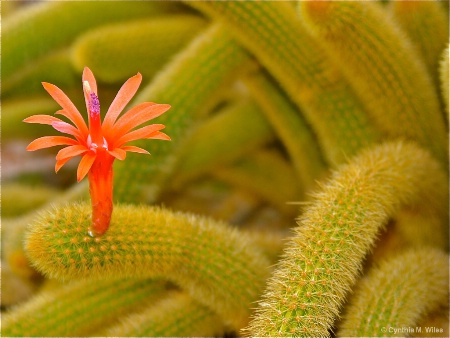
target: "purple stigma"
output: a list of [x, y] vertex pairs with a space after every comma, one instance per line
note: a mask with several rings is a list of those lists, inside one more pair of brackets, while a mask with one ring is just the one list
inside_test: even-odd
[[92, 113], [100, 114], [100, 105], [99, 100], [96, 94], [94, 93], [90, 93], [90, 98], [91, 98], [89, 106], [89, 108]]

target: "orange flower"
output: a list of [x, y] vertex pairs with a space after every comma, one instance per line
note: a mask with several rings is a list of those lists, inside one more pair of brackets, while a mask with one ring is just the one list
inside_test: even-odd
[[58, 118], [47, 115], [36, 115], [26, 118], [24, 122], [31, 123], [48, 124], [58, 131], [75, 137], [57, 136], [47, 136], [36, 139], [28, 145], [27, 150], [31, 151], [61, 145], [67, 145], [57, 153], [55, 169], [56, 172], [73, 157], [82, 156], [77, 172], [77, 180], [80, 181], [88, 174], [93, 211], [91, 227], [88, 232], [92, 236], [100, 236], [106, 232], [110, 223], [112, 212], [113, 170], [112, 166], [115, 159], [124, 160], [128, 151], [149, 154], [145, 149], [125, 144], [138, 139], [151, 139], [170, 140], [170, 137], [159, 131], [166, 127], [162, 124], [152, 124], [134, 130], [132, 129], [164, 113], [171, 107], [167, 104], [157, 104], [150, 102], [145, 102], [137, 105], [119, 117], [121, 112], [135, 94], [143, 78], [140, 73], [128, 79], [119, 91], [108, 110], [102, 124], [100, 114], [100, 105], [97, 93], [97, 85], [93, 74], [89, 68], [85, 67], [83, 72], [82, 81], [88, 116], [89, 128], [75, 106], [62, 90], [53, 84], [42, 82], [44, 88], [63, 109], [55, 112], [68, 118], [74, 125], [65, 122]]

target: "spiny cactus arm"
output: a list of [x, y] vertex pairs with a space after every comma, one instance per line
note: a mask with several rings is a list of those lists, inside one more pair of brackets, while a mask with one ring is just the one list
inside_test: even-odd
[[198, 9], [210, 16], [223, 22], [234, 35], [235, 39], [252, 52], [283, 88], [300, 109], [318, 137], [323, 154], [328, 163], [337, 164], [343, 162], [347, 156], [352, 156], [360, 149], [379, 139], [380, 135], [372, 124], [352, 89], [318, 44], [301, 25], [291, 3], [268, 1], [264, 2], [244, 1], [186, 1], [188, 5]]
[[297, 201], [301, 195], [302, 189], [293, 178], [295, 174], [292, 168], [282, 156], [278, 152], [267, 150], [261, 150], [253, 154], [239, 159], [235, 164], [221, 168], [217, 168], [212, 175], [227, 182], [252, 192], [270, 203], [285, 213], [296, 213], [297, 207], [287, 204], [288, 202]]
[[404, 137], [414, 140], [431, 151], [433, 155], [447, 167], [448, 155], [448, 138], [435, 87], [424, 65], [409, 42], [395, 24], [377, 3], [368, 2], [299, 1], [299, 9], [301, 20], [320, 41], [347, 78], [379, 128], [394, 137]]
[[[117, 2], [113, 3], [97, 2], [43, 2], [19, 11], [2, 22], [2, 76], [3, 80], [7, 79], [17, 71], [31, 61], [35, 60], [51, 51], [67, 45], [80, 33], [97, 26], [108, 23], [162, 14], [179, 10], [179, 4], [172, 2], [155, 2], [147, 3], [143, 2], [125, 3]], [[27, 52], [23, 53], [23, 46], [27, 45]], [[64, 27], [64, 29], [55, 29], [55, 27]]]
[[184, 14], [178, 14], [146, 19], [133, 20], [128, 22], [108, 25], [89, 31], [78, 38], [72, 47], [72, 59], [75, 67], [81, 71], [86, 64], [90, 67], [99, 79], [105, 82], [113, 83], [121, 80], [132, 74], [140, 72], [148, 82], [178, 51], [184, 48], [201, 29], [205, 28], [207, 22], [199, 16]]
[[321, 154], [320, 148], [310, 128], [304, 119], [289, 100], [274, 82], [265, 73], [261, 71], [255, 72], [246, 77], [244, 81], [256, 102], [260, 105], [265, 115], [270, 122], [282, 141], [288, 152], [297, 175], [299, 184], [305, 192], [314, 186], [316, 180], [322, 176], [325, 170], [325, 164]]
[[447, 47], [442, 54], [441, 58], [439, 71], [440, 73], [440, 78], [441, 90], [443, 101], [447, 111], [447, 121], [449, 117], [448, 114], [450, 114], [449, 103], [450, 105], [449, 99], [450, 101], [449, 94], [449, 75], [450, 77], [449, 68], [449, 56], [450, 50], [449, 52], [449, 47], [447, 44]]
[[214, 178], [209, 175], [205, 175], [198, 179], [185, 185], [182, 190], [166, 189], [163, 194], [160, 202], [172, 209], [177, 211], [193, 213], [199, 215], [203, 215], [232, 224], [240, 223], [244, 220], [246, 216], [259, 206], [263, 202], [258, 197], [251, 193], [242, 189], [238, 189], [218, 179]]
[[267, 288], [248, 330], [254, 336], [329, 336], [329, 330], [337, 317], [347, 294], [351, 289], [361, 269], [364, 257], [372, 248], [378, 232], [388, 220], [402, 205], [428, 203], [421, 199], [423, 192], [447, 189], [441, 179], [445, 175], [436, 161], [425, 151], [410, 143], [390, 142], [363, 151], [348, 164], [341, 167], [314, 197], [314, 201], [300, 218], [294, 236], [286, 246], [284, 254], [268, 284]]
[[83, 335], [91, 333], [112, 320], [122, 316], [137, 308], [150, 300], [155, 301], [164, 290], [166, 283], [144, 279], [116, 279], [112, 278], [107, 280], [87, 280], [72, 282], [55, 289], [43, 291], [24, 304], [13, 309], [2, 318], [2, 336], [19, 336], [24, 337], [51, 336], [64, 336]]
[[164, 299], [152, 304], [142, 311], [132, 314], [122, 319], [120, 323], [112, 327], [97, 334], [98, 336], [115, 337], [216, 337], [225, 335], [225, 328], [222, 319], [208, 308], [202, 305], [183, 292], [177, 291], [173, 291], [167, 295]]
[[41, 206], [49, 200], [55, 197], [59, 192], [55, 189], [44, 186], [36, 186], [34, 187], [27, 184], [15, 183], [4, 183], [2, 186], [1, 214], [3, 219], [6, 218], [17, 217], [31, 211], [32, 210]]
[[179, 150], [179, 154], [176, 158], [176, 176], [174, 179], [174, 186], [180, 186], [188, 181], [196, 178], [200, 175], [216, 169], [224, 165], [228, 164], [245, 154], [274, 139], [274, 134], [273, 129], [257, 105], [253, 102], [246, 100], [230, 104], [199, 126], [189, 138], [182, 144]]
[[[74, 186], [63, 193], [50, 200], [40, 207], [22, 216], [7, 221], [3, 219], [2, 226], [2, 244], [1, 251], [2, 265], [9, 266], [8, 270], [2, 268], [2, 277], [12, 274], [13, 275], [9, 280], [17, 278], [21, 279], [26, 284], [35, 283], [38, 276], [37, 272], [31, 265], [25, 253], [23, 244], [27, 227], [39, 214], [48, 212], [56, 206], [70, 201], [81, 200], [88, 197], [86, 182]], [[8, 282], [5, 277], [3, 288]], [[9, 287], [14, 291], [14, 285]]]
[[2, 95], [8, 96], [27, 95], [34, 93], [42, 94], [42, 87], [41, 82], [44, 81], [54, 83], [69, 89], [75, 85], [79, 85], [78, 77], [74, 71], [73, 67], [69, 58], [69, 54], [68, 49], [65, 48], [52, 51], [35, 61], [30, 63], [16, 71], [14, 74], [2, 81]]
[[435, 85], [438, 85], [438, 64], [441, 53], [448, 42], [449, 34], [449, 26], [448, 9], [446, 9], [441, 1], [434, 0], [430, 1], [407, 1], [395, 0], [388, 3], [388, 9], [393, 16], [395, 20], [407, 34], [416, 49], [427, 67], [428, 73], [432, 75]]
[[[159, 195], [161, 188], [173, 170], [174, 160], [174, 149], [183, 142], [189, 128], [193, 128], [195, 117], [211, 108], [221, 96], [221, 90], [238, 76], [252, 68], [254, 64], [249, 55], [241, 48], [233, 43], [226, 28], [218, 24], [210, 27], [195, 39], [181, 52], [157, 76], [138, 96], [135, 101], [168, 102], [172, 107], [169, 113], [158, 119], [159, 123], [163, 123], [170, 134], [172, 141], [154, 143], [150, 149], [152, 156], [151, 160], [140, 156], [129, 156], [126, 165], [118, 162], [115, 173], [115, 194], [120, 201], [137, 202], [152, 202]], [[136, 142], [137, 147], [145, 144], [142, 142]]]
[[1, 302], [3, 307], [6, 308], [13, 306], [19, 303], [24, 302], [30, 298], [36, 291], [39, 287], [39, 284], [35, 280], [31, 279], [25, 279], [13, 272], [9, 263], [2, 260], [1, 263], [2, 268], [1, 272], [2, 282], [2, 289]]
[[37, 137], [42, 135], [42, 129], [40, 125], [26, 125], [20, 121], [31, 115], [45, 114], [49, 112], [58, 110], [58, 105], [50, 98], [39, 96], [34, 97], [8, 99], [2, 100], [2, 138], [5, 140], [14, 137], [25, 137], [30, 138], [34, 136]]
[[177, 284], [195, 299], [218, 313], [226, 323], [231, 323], [233, 327], [240, 328], [248, 321], [251, 303], [256, 300], [268, 271], [268, 263], [249, 239], [235, 229], [230, 228], [221, 223], [197, 216], [172, 212], [158, 208], [116, 205], [108, 233], [104, 237], [92, 238], [86, 235], [86, 230], [90, 225], [90, 207], [85, 204], [73, 204], [57, 209], [50, 213], [44, 214], [42, 218], [31, 225], [25, 244], [26, 250], [31, 260], [41, 272], [50, 277], [61, 279], [85, 278], [139, 277], [163, 277]]
[[392, 329], [406, 327], [416, 327], [420, 319], [427, 313], [448, 303], [448, 289], [449, 257], [444, 252], [429, 248], [431, 249], [423, 249], [411, 250], [385, 261], [379, 267], [374, 269], [363, 279], [359, 283], [346, 309], [343, 322], [339, 325], [337, 335], [344, 337], [365, 337], [388, 336], [398, 336]]

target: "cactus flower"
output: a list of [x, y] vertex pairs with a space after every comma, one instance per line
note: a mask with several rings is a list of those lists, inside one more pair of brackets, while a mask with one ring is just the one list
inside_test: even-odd
[[56, 172], [73, 157], [82, 156], [77, 172], [77, 180], [80, 181], [88, 174], [92, 204], [92, 224], [88, 232], [92, 236], [100, 236], [106, 232], [110, 223], [113, 207], [112, 197], [113, 189], [113, 163], [115, 159], [124, 160], [127, 151], [148, 154], [147, 150], [131, 145], [125, 145], [129, 142], [140, 139], [151, 139], [170, 140], [169, 136], [159, 131], [166, 127], [162, 124], [151, 124], [138, 129], [134, 128], [164, 113], [169, 109], [171, 105], [146, 102], [137, 105], [119, 117], [121, 112], [135, 94], [143, 78], [140, 73], [128, 79], [119, 91], [108, 110], [102, 123], [100, 115], [100, 105], [97, 92], [97, 85], [93, 74], [89, 68], [85, 67], [82, 78], [83, 88], [88, 114], [88, 126], [75, 106], [62, 90], [53, 84], [42, 82], [44, 88], [63, 109], [55, 112], [71, 120], [73, 125], [53, 116], [45, 115], [36, 115], [26, 118], [24, 122], [31, 123], [48, 124], [58, 131], [73, 136], [73, 138], [64, 136], [44, 136], [33, 141], [27, 146], [28, 151], [62, 145], [66, 146], [57, 153], [55, 169]]

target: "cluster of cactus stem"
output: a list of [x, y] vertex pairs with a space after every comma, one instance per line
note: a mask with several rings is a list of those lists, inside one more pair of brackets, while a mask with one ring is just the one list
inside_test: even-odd
[[[20, 122], [30, 115], [51, 114], [59, 108], [40, 88], [41, 81], [52, 82], [69, 94], [79, 108], [84, 105], [78, 74], [88, 65], [97, 77], [102, 102], [107, 102], [125, 79], [139, 72], [144, 76], [143, 86], [129, 106], [145, 101], [171, 104], [171, 110], [159, 118], [172, 142], [135, 142], [151, 152], [151, 157], [129, 154], [126, 161], [115, 163], [114, 186], [115, 203], [110, 228], [103, 237], [89, 237], [91, 212], [86, 181], [73, 185], [44, 183], [54, 178], [53, 168], [38, 156], [30, 156], [31, 166], [21, 166], [19, 174], [7, 172], [2, 197], [2, 337], [56, 336], [212, 336], [235, 335], [263, 337], [344, 336], [448, 335], [448, 233], [448, 161], [449, 67], [448, 4], [438, 1], [421, 2], [393, 0], [386, 2], [352, 1], [244, 2], [46, 2], [24, 6], [2, 3], [2, 131], [4, 145], [20, 145], [44, 134], [46, 126], [30, 127]], [[60, 174], [75, 176], [73, 167]], [[45, 170], [32, 170], [35, 162]]]

